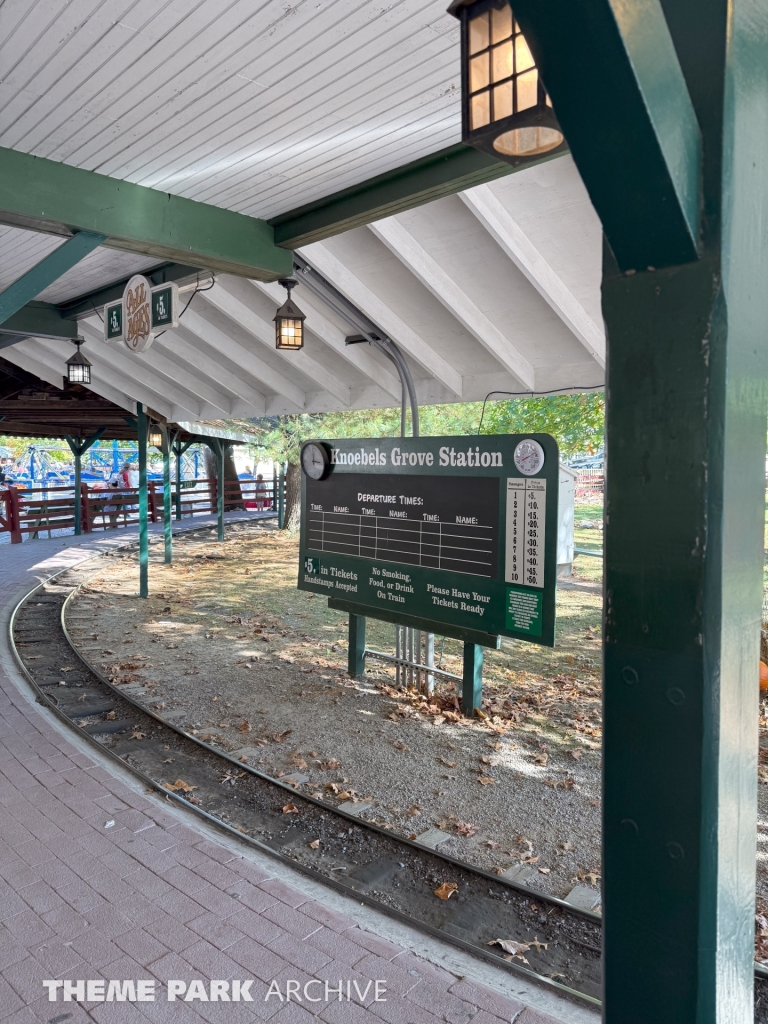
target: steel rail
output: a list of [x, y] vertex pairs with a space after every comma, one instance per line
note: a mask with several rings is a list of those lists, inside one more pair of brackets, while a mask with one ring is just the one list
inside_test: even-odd
[[[522, 966], [502, 959], [500, 955], [413, 917], [309, 865], [301, 863], [252, 836], [244, 835], [239, 829], [166, 788], [163, 784], [127, 761], [77, 725], [40, 686], [28, 670], [16, 645], [15, 631], [20, 611], [48, 585], [69, 573], [80, 573], [91, 563], [105, 554], [101, 552], [75, 566], [59, 570], [40, 582], [18, 601], [11, 614], [9, 642], [17, 664], [41, 703], [84, 740], [161, 795], [235, 839], [245, 847], [251, 847], [299, 871], [308, 877], [387, 914], [403, 923], [421, 930], [496, 965], [569, 997], [596, 1007], [601, 1005], [600, 1000]], [[519, 883], [515, 883], [396, 835], [390, 831], [332, 806], [231, 757], [164, 719], [112, 685], [77, 649], [65, 624], [66, 609], [78, 591], [88, 580], [83, 579], [72, 587], [63, 602], [59, 619], [62, 635], [79, 661], [115, 698], [130, 705], [139, 715], [151, 719], [157, 725], [232, 767], [314, 806], [323, 813], [334, 815], [362, 829], [375, 832], [420, 856], [426, 854], [494, 884], [560, 909], [575, 917], [600, 924], [600, 915], [574, 907], [562, 900]], [[209, 531], [215, 527], [200, 525], [175, 531], [178, 535]], [[755, 978], [768, 980], [768, 967], [754, 963]], [[133, 542], [121, 547], [121, 551], [131, 550]], [[252, 520], [244, 519], [231, 522], [247, 523]]]

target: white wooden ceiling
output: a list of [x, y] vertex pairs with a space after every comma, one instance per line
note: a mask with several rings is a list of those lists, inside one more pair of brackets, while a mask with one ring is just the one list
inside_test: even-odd
[[240, 0], [4, 0], [0, 5], [0, 145], [267, 219], [449, 145], [459, 140], [458, 22], [445, 12], [446, 0]]
[[[532, 392], [593, 387], [603, 382], [605, 348], [599, 302], [601, 229], [572, 161], [563, 157], [307, 247], [300, 254], [402, 348], [411, 367], [420, 404], [481, 400], [491, 391]], [[225, 276], [193, 297], [177, 331], [167, 331], [140, 357], [118, 343], [105, 344], [97, 313], [80, 322], [93, 368], [92, 390], [130, 409], [140, 400], [173, 422], [398, 405], [401, 387], [391, 363], [367, 345], [344, 346], [344, 338], [354, 330], [300, 284], [293, 296], [307, 315], [307, 340], [302, 353], [276, 352], [272, 317], [286, 294], [280, 286]], [[40, 297], [59, 303], [147, 266], [148, 260], [100, 248]], [[0, 287], [14, 279], [62, 240], [15, 229], [0, 230]], [[72, 347], [63, 341], [28, 339], [2, 350], [0, 355], [58, 385]]]

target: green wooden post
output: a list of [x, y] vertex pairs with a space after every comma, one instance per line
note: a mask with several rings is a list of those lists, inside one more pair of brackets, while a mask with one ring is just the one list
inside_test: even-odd
[[366, 620], [366, 616], [350, 614], [349, 619], [348, 654], [348, 674], [354, 678], [365, 675]]
[[221, 542], [225, 540], [224, 527], [224, 516], [225, 462], [226, 444], [222, 441], [218, 441], [215, 451], [217, 458], [217, 506], [218, 528], [218, 541]]
[[139, 593], [140, 598], [148, 598], [148, 504], [147, 481], [147, 457], [148, 419], [143, 403], [137, 403], [137, 419], [139, 482]]
[[174, 441], [174, 451], [176, 458], [175, 502], [175, 517], [178, 522], [182, 519], [181, 507], [181, 485], [182, 463], [182, 445], [178, 437]]
[[465, 717], [474, 718], [476, 709], [481, 707], [482, 697], [483, 649], [481, 645], [473, 643], [464, 643], [463, 662], [462, 711]]
[[163, 467], [163, 512], [164, 534], [164, 559], [166, 564], [172, 564], [172, 513], [170, 467], [170, 441], [168, 427], [161, 424]]
[[767, 388], [766, 344], [768, 257], [763, 217], [768, 204], [768, 8], [752, 0], [698, 5], [678, 1], [664, 4], [703, 134], [704, 228], [700, 261], [623, 275], [606, 247], [602, 293], [609, 346], [605, 555], [604, 877], [603, 881], [605, 1020], [611, 1024], [746, 1024], [753, 1020], [756, 797], [759, 627], [761, 618]]
[[74, 459], [75, 477], [74, 486], [75, 490], [74, 511], [74, 533], [78, 536], [82, 534], [82, 505], [81, 482], [82, 456], [94, 443], [100, 439], [106, 428], [101, 428], [88, 438], [75, 440], [72, 436], [66, 434], [65, 439], [73, 454]]
[[79, 445], [73, 450], [74, 460], [74, 532], [76, 536], [82, 535], [82, 507], [81, 484], [81, 450]]

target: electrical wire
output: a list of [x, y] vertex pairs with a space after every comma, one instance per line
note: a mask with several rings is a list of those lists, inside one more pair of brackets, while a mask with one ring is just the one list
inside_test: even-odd
[[[477, 434], [480, 435], [487, 403], [492, 395], [503, 395], [511, 397], [540, 397], [567, 392], [574, 393], [574, 387], [568, 387], [539, 392], [530, 391], [518, 392], [496, 391], [489, 392], [484, 399]], [[601, 391], [605, 390], [605, 383], [600, 385], [586, 386], [579, 389], [578, 393], [586, 391]]]
[[[198, 276], [198, 282], [197, 286], [186, 303], [179, 315], [179, 320], [184, 315], [192, 300], [198, 293], [204, 292], [212, 289], [216, 282], [215, 275], [212, 275], [212, 279], [210, 284], [204, 288], [199, 288], [199, 273]], [[155, 336], [155, 340], [163, 335], [167, 331], [163, 331], [156, 335]]]

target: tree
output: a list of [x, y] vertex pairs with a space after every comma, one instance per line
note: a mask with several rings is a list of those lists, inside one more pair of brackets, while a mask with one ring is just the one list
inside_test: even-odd
[[[426, 406], [419, 409], [420, 433], [424, 436], [543, 432], [552, 434], [557, 440], [563, 455], [597, 451], [603, 443], [604, 395], [593, 393], [481, 403], [462, 403]], [[285, 528], [294, 531], [299, 528], [301, 480], [299, 461], [301, 448], [305, 441], [318, 438], [397, 437], [400, 432], [400, 408], [372, 409], [263, 418], [235, 423], [237, 428], [255, 435], [266, 456], [287, 465]]]
[[593, 454], [603, 446], [605, 401], [603, 391], [571, 395], [548, 396], [535, 398], [521, 398], [490, 403], [486, 407], [481, 430], [482, 434], [523, 433], [541, 432], [550, 434], [557, 440], [561, 455], [565, 457], [582, 453]]

